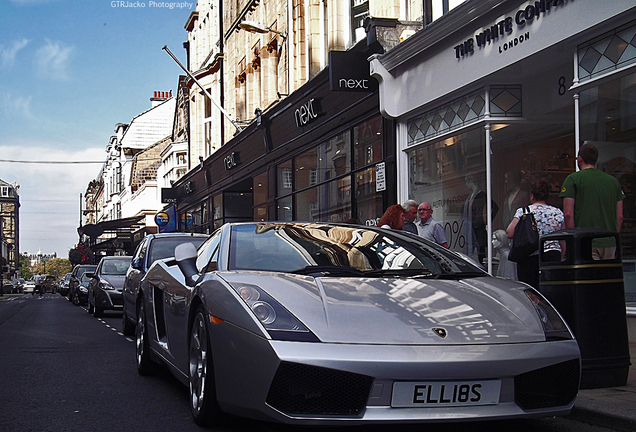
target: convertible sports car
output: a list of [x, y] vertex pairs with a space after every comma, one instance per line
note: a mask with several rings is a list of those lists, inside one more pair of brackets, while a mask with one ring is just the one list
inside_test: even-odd
[[166, 365], [177, 378], [189, 386], [192, 413], [196, 424], [210, 424], [223, 412], [259, 419], [293, 424], [316, 425], [398, 422], [433, 422], [566, 415], [575, 403], [580, 377], [580, 352], [575, 338], [556, 310], [535, 290], [522, 283], [491, 277], [458, 254], [407, 233], [360, 226], [313, 223], [229, 223], [219, 228], [196, 250], [190, 242], [177, 246], [174, 258], [155, 262], [142, 279], [136, 333], [136, 364], [141, 375], [151, 372], [157, 362]]

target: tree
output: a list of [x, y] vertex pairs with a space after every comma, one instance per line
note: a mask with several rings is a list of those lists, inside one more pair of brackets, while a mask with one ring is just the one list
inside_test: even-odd
[[30, 280], [32, 278], [33, 274], [31, 267], [30, 262], [29, 256], [25, 254], [21, 254], [19, 257], [20, 269], [20, 273], [22, 278], [26, 280]]
[[72, 265], [68, 259], [58, 258], [54, 258], [50, 260], [41, 263], [36, 266], [35, 271], [38, 274], [48, 274], [54, 276], [57, 281], [66, 274], [72, 270]]

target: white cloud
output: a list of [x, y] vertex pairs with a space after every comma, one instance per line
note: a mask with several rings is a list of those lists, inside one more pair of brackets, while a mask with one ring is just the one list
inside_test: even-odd
[[5, 47], [4, 45], [0, 45], [0, 67], [5, 68], [9, 68], [14, 65], [16, 56], [19, 51], [27, 45], [30, 41], [24, 38], [22, 39], [13, 41], [12, 45]]
[[31, 96], [25, 97], [16, 97], [9, 93], [0, 93], [0, 118], [13, 118], [22, 117], [28, 119], [34, 119], [34, 116], [31, 111], [30, 107], [32, 98]]
[[[8, 183], [20, 182], [20, 252], [36, 252], [40, 250], [44, 253], [56, 252], [59, 257], [66, 258], [69, 251], [78, 241], [79, 210], [80, 194], [85, 193], [88, 183], [97, 177], [102, 166], [96, 163], [76, 164], [47, 164], [0, 162], [0, 178]], [[88, 148], [76, 151], [50, 147], [50, 143], [46, 143], [47, 147], [38, 145], [34, 146], [20, 145], [0, 146], [0, 160], [26, 161], [96, 161], [105, 160], [106, 154], [103, 148]]]
[[45, 38], [46, 44], [38, 49], [34, 60], [36, 68], [36, 73], [41, 77], [59, 81], [65, 81], [69, 79], [68, 68], [69, 64], [74, 48], [66, 45], [58, 41], [52, 41]]

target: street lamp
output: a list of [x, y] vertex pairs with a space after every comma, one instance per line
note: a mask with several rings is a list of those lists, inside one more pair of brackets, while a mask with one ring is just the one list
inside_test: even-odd
[[280, 32], [276, 30], [271, 29], [270, 27], [266, 27], [262, 24], [258, 22], [249, 20], [244, 20], [239, 23], [238, 26], [240, 29], [245, 30], [251, 33], [256, 33], [265, 34], [271, 32], [279, 35], [283, 38], [283, 42], [287, 38], [287, 34], [284, 32]]

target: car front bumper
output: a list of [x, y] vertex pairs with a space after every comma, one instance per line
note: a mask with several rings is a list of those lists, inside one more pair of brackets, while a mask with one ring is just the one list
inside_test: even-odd
[[[540, 342], [536, 343], [450, 346], [432, 345], [363, 345], [273, 341], [267, 340], [232, 326], [220, 324], [211, 328], [212, 345], [216, 348], [228, 342], [226, 347], [214, 350], [213, 362], [219, 405], [227, 412], [259, 419], [292, 424], [315, 425], [335, 425], [369, 423], [411, 423], [480, 420], [566, 415], [574, 407], [580, 376], [580, 355], [577, 341]], [[395, 382], [423, 383], [493, 381], [502, 382], [497, 404], [468, 406], [446, 406], [442, 403], [418, 407], [392, 407], [392, 398]], [[362, 406], [339, 409], [341, 405], [356, 397], [362, 399]], [[554, 393], [556, 402], [542, 401], [547, 393]], [[361, 385], [358, 394], [351, 390], [357, 381], [370, 383]], [[342, 398], [342, 402], [327, 399]], [[341, 398], [344, 391], [349, 396]]]

